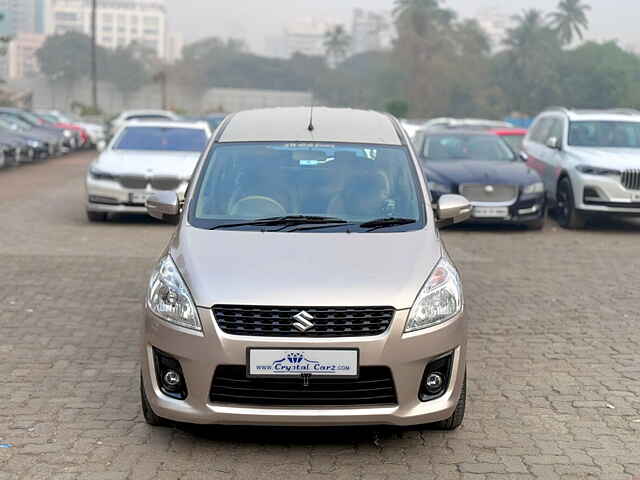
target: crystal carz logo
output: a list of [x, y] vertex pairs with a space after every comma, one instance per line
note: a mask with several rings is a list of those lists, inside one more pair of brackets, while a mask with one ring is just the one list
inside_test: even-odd
[[352, 368], [349, 364], [338, 361], [324, 361], [311, 358], [311, 354], [299, 352], [289, 352], [284, 357], [267, 363], [257, 362], [254, 369], [261, 373], [284, 374], [292, 374], [297, 373], [301, 374], [308, 373], [321, 373], [325, 374], [348, 373]]

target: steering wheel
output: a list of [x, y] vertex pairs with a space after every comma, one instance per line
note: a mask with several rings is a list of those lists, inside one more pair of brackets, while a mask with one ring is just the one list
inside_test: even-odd
[[282, 216], [286, 215], [286, 210], [279, 202], [272, 198], [264, 196], [247, 196], [238, 200], [230, 209], [230, 215], [241, 218], [264, 218]]

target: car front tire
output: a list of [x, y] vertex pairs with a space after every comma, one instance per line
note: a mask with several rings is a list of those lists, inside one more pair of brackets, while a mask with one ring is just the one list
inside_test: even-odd
[[141, 408], [146, 423], [151, 426], [167, 426], [171, 423], [167, 420], [155, 414], [152, 409], [150, 405], [144, 389], [143, 381], [141, 375], [140, 380]]
[[107, 219], [107, 213], [103, 212], [101, 212], [87, 211], [87, 217], [90, 222], [105, 222]]
[[585, 215], [576, 209], [572, 187], [569, 178], [566, 177], [561, 179], [558, 185], [557, 202], [557, 221], [561, 227], [569, 229], [580, 229], [584, 228], [586, 221]]
[[466, 370], [462, 386], [461, 394], [453, 414], [448, 418], [439, 422], [437, 422], [432, 425], [436, 430], [451, 431], [457, 429], [462, 423], [464, 418], [466, 407], [466, 395], [467, 377]]

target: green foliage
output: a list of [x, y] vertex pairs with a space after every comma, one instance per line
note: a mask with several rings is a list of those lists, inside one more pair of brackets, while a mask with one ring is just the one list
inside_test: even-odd
[[588, 30], [589, 22], [587, 17], [587, 13], [591, 8], [589, 5], [583, 4], [581, 0], [561, 0], [558, 4], [556, 11], [549, 14], [550, 24], [557, 34], [562, 43], [568, 45], [572, 43], [574, 39], [574, 35], [581, 39], [583, 38], [583, 30]]
[[398, 118], [403, 118], [407, 116], [409, 109], [408, 103], [404, 100], [396, 100], [398, 99], [389, 101], [386, 105], [386, 111], [394, 116]]
[[327, 57], [335, 64], [343, 61], [348, 55], [352, 40], [350, 35], [347, 32], [343, 25], [337, 25], [325, 33], [324, 45]]

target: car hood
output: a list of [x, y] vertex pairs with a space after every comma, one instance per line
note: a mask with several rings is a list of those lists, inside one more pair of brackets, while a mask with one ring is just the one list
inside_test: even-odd
[[440, 242], [431, 228], [411, 232], [391, 233], [263, 233], [255, 231], [208, 230], [198, 229], [185, 224], [179, 229], [170, 246], [169, 250], [189, 288], [196, 305], [208, 308], [216, 304], [292, 306], [391, 306], [397, 309], [410, 308], [418, 292], [441, 256]]
[[566, 151], [579, 163], [584, 162], [592, 166], [603, 168], [615, 168], [619, 169], [632, 168], [640, 168], [640, 148], [604, 148], [582, 147], [571, 147]]
[[152, 175], [156, 174], [161, 175], [176, 176], [184, 178], [189, 178], [192, 174], [199, 158], [200, 152], [137, 151], [125, 150], [111, 150], [102, 154], [99, 158], [95, 166], [104, 171], [115, 174]]
[[428, 180], [450, 186], [469, 183], [492, 184], [511, 184], [524, 185], [540, 181], [539, 175], [524, 163], [516, 161], [510, 162], [484, 161], [438, 161], [424, 162], [423, 164]]

